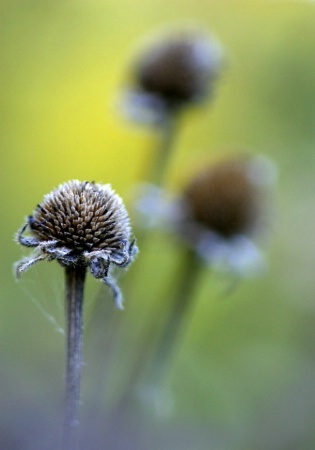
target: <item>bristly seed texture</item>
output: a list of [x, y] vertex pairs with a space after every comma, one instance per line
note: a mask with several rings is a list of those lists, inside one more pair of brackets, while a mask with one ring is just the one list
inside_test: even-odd
[[[81, 182], [77, 180], [71, 180], [46, 195], [43, 200], [16, 235], [17, 241], [24, 246], [35, 248], [35, 255], [26, 258], [16, 264], [16, 275], [20, 274], [39, 261], [44, 260], [50, 261], [56, 259], [63, 267], [89, 267], [91, 274], [96, 278], [102, 279], [112, 290], [116, 306], [122, 309], [122, 298], [121, 293], [110, 273], [111, 264], [120, 267], [127, 267], [133, 260], [138, 250], [133, 239], [130, 243], [131, 229], [128, 214], [121, 198], [114, 192], [109, 184], [104, 185], [91, 182]], [[24, 233], [28, 229], [33, 237], [24, 237]]]

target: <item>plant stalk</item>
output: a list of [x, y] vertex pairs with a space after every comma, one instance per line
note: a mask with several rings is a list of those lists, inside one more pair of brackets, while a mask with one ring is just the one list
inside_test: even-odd
[[[135, 361], [128, 378], [126, 387], [122, 396], [116, 406], [117, 415], [120, 416], [124, 413], [134, 409], [135, 393], [138, 388], [142, 386], [156, 386], [160, 385], [171, 358], [178, 342], [179, 335], [183, 330], [183, 328], [188, 318], [188, 313], [193, 305], [194, 295], [194, 290], [198, 281], [202, 266], [199, 258], [193, 250], [186, 249], [181, 262], [179, 275], [176, 280], [178, 284], [176, 292], [171, 304], [161, 331], [155, 349], [154, 346], [155, 336], [158, 332], [157, 327], [159, 322], [155, 321], [149, 325], [142, 340], [139, 345]], [[148, 366], [148, 373], [144, 376], [147, 364]], [[153, 359], [150, 358], [153, 352]], [[161, 313], [157, 311], [157, 316]]]
[[79, 423], [80, 386], [82, 362], [82, 313], [84, 286], [86, 271], [85, 267], [78, 266], [74, 267], [70, 266], [65, 268], [66, 302], [65, 308], [66, 312], [66, 363], [65, 386], [64, 434], [64, 450], [76, 450], [77, 446], [77, 438]]
[[160, 142], [158, 147], [156, 150], [156, 154], [154, 159], [151, 164], [152, 164], [150, 177], [150, 181], [157, 186], [163, 186], [167, 167], [172, 149], [174, 145], [175, 138], [177, 129], [177, 117], [176, 113], [170, 112], [164, 116], [163, 122], [159, 125], [160, 131]]
[[193, 251], [187, 250], [183, 258], [183, 262], [181, 269], [180, 277], [178, 281], [178, 287], [171, 305], [171, 309], [169, 312], [161, 332], [149, 371], [148, 379], [150, 384], [160, 383], [170, 360], [173, 354], [176, 345], [178, 341], [178, 337], [187, 321], [188, 315], [193, 303], [194, 298], [193, 294], [198, 281], [201, 267], [200, 260]]

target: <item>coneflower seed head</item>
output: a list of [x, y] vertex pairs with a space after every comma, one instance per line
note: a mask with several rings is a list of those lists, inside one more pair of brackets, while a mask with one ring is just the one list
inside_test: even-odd
[[[72, 180], [60, 186], [44, 197], [43, 201], [28, 218], [26, 223], [17, 234], [17, 241], [27, 247], [33, 247], [37, 251], [34, 255], [19, 262], [16, 266], [16, 274], [20, 274], [38, 262], [44, 260], [50, 261], [55, 259], [64, 267], [74, 267], [89, 268], [92, 275], [107, 284], [112, 290], [116, 306], [122, 309], [122, 295], [110, 273], [111, 264], [120, 267], [127, 267], [133, 260], [138, 250], [133, 239], [129, 243], [131, 231], [129, 219], [127, 212], [121, 198], [114, 192], [109, 184], [104, 185], [76, 180]], [[33, 237], [22, 236], [28, 227]]]
[[169, 36], [163, 40], [159, 41], [152, 45], [147, 50], [139, 60], [136, 69], [136, 81], [140, 90], [157, 96], [165, 102], [170, 108], [182, 106], [184, 104], [203, 100], [212, 89], [211, 82], [217, 77], [219, 67], [218, 46], [203, 36], [195, 33], [182, 33]]
[[184, 194], [184, 198], [190, 212], [191, 217], [194, 221], [215, 232], [227, 238], [236, 235], [243, 235], [250, 234], [256, 230], [260, 219], [261, 211], [261, 193], [257, 186], [253, 181], [249, 172], [249, 161], [241, 159], [224, 162], [214, 166], [205, 169], [195, 177], [186, 190]]
[[120, 248], [122, 239], [129, 241], [130, 235], [130, 225], [127, 212], [120, 197], [114, 192], [109, 184], [105, 185], [73, 180], [63, 184], [45, 196], [43, 201], [36, 209], [31, 217], [30, 228], [33, 234], [40, 240], [58, 240], [58, 245], [67, 247], [78, 253], [86, 251], [102, 250], [108, 248]]

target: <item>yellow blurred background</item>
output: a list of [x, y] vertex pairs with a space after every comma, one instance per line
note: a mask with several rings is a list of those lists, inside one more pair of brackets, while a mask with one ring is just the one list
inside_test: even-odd
[[[85, 334], [85, 364], [83, 376], [83, 414], [89, 426], [82, 449], [311, 450], [315, 448], [314, 417], [315, 410], [314, 200], [315, 176], [315, 6], [313, 2], [267, 0], [1, 0], [1, 272], [0, 272], [0, 449], [54, 449], [63, 391], [64, 336], [58, 330], [63, 329], [63, 271], [56, 264], [41, 264], [16, 283], [11, 266], [27, 253], [13, 242], [14, 234], [44, 195], [60, 183], [73, 178], [106, 182], [128, 201], [133, 185], [143, 177], [146, 163], [153, 154], [156, 138], [154, 130], [129, 123], [119, 109], [120, 94], [128, 79], [128, 68], [142, 40], [164, 28], [190, 23], [208, 29], [225, 49], [225, 67], [212, 103], [185, 114], [168, 171], [168, 188], [176, 191], [202, 160], [215, 159], [245, 150], [253, 154], [264, 154], [274, 160], [279, 170], [279, 181], [275, 192], [275, 220], [266, 254], [269, 269], [259, 278], [242, 281], [228, 298], [222, 298], [225, 281], [206, 272], [201, 280], [189, 327], [186, 330], [165, 383], [165, 395], [174, 401], [174, 408], [168, 417], [138, 415], [124, 432], [129, 443], [103, 440], [102, 425], [111, 396], [107, 393], [120, 389], [116, 379], [122, 378], [136, 352], [131, 342], [172, 288], [172, 271], [176, 262], [174, 245], [164, 236], [157, 236], [148, 251], [142, 252], [134, 266], [144, 271], [138, 283], [138, 298], [128, 304], [128, 292], [125, 292], [126, 341], [120, 344], [121, 353], [112, 355], [114, 373], [103, 377], [97, 366], [106, 356], [106, 345], [101, 340], [109, 337], [98, 329], [98, 347], [92, 337], [97, 331], [87, 325]], [[86, 300], [87, 324], [93, 315], [98, 286], [95, 280], [89, 280]], [[132, 279], [133, 265], [126, 276]]]

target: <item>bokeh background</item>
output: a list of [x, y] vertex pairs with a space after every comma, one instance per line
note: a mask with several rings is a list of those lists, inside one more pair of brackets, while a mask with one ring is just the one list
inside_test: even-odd
[[[1, 84], [1, 159], [0, 360], [0, 448], [6, 450], [59, 449], [62, 414], [64, 351], [63, 318], [63, 273], [57, 264], [41, 264], [33, 268], [17, 283], [13, 275], [12, 264], [28, 252], [14, 244], [13, 235], [44, 195], [60, 183], [72, 178], [109, 182], [129, 202], [134, 184], [145, 177], [145, 168], [156, 146], [156, 136], [153, 129], [136, 126], [122, 116], [119, 104], [122, 87], [128, 78], [128, 67], [143, 39], [164, 28], [191, 22], [210, 31], [225, 49], [225, 67], [212, 103], [185, 115], [167, 173], [167, 187], [175, 192], [201, 161], [232, 155], [242, 150], [271, 157], [278, 167], [279, 179], [274, 192], [275, 215], [269, 244], [265, 249], [269, 269], [260, 277], [242, 281], [226, 298], [226, 280], [207, 271], [202, 275], [188, 322], [160, 388], [157, 404], [136, 404], [126, 418], [109, 413], [124, 389], [148, 324], [165, 314], [169, 297], [173, 291], [177, 264], [180, 258], [177, 246], [167, 236], [155, 234], [122, 281], [126, 307], [124, 313], [112, 311], [111, 299], [95, 280], [88, 280], [85, 312], [86, 316], [82, 405], [82, 449], [110, 449], [283, 450], [311, 450], [315, 448], [315, 338], [314, 241], [315, 135], [315, 7], [314, 2], [263, 0], [133, 0], [1, 0]], [[128, 288], [134, 276], [136, 283], [128, 302]]]

